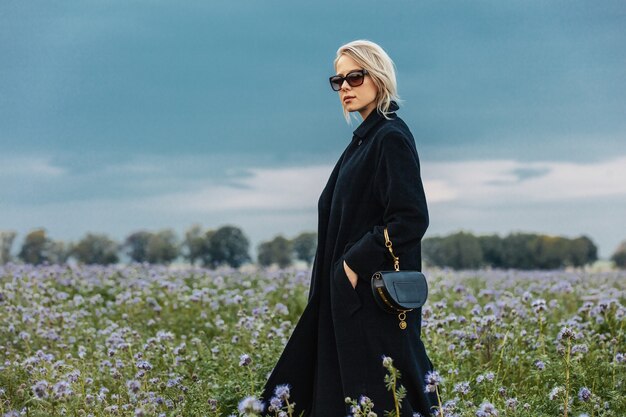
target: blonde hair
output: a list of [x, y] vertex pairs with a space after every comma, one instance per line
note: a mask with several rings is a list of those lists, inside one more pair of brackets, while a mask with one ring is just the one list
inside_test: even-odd
[[[385, 51], [377, 44], [368, 40], [356, 40], [341, 46], [337, 51], [334, 63], [335, 70], [339, 59], [342, 55], [346, 55], [352, 58], [361, 66], [367, 70], [378, 90], [376, 109], [387, 119], [391, 119], [388, 115], [391, 101], [401, 102], [397, 92], [397, 84], [394, 63]], [[347, 122], [351, 123], [350, 113], [344, 108], [343, 112]]]

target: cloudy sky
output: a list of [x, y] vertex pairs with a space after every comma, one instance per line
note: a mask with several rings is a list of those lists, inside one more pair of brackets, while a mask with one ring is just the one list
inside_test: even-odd
[[228, 223], [241, 226], [254, 244], [280, 233], [290, 237], [304, 230], [316, 230], [316, 202], [334, 164], [361, 120], [347, 125], [337, 95], [327, 84], [337, 47], [354, 39], [370, 39], [384, 47], [396, 63], [400, 96], [404, 101], [398, 113], [412, 129], [419, 152], [431, 218], [427, 237], [463, 230], [480, 233], [536, 232], [574, 237], [585, 233], [599, 245], [600, 255], [607, 258], [626, 236], [626, 15], [626, 3], [619, 1], [423, 1], [419, 0], [316, 2], [241, 0], [215, 1], [37, 1], [3, 0], [0, 6], [0, 229], [18, 231], [17, 247], [28, 230], [44, 226], [54, 239], [77, 240], [88, 231], [108, 234], [120, 240], [134, 230], [172, 228], [181, 234], [195, 222], [212, 229]]

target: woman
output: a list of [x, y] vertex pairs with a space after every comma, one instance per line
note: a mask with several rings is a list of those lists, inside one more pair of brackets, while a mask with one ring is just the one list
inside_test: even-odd
[[382, 364], [383, 355], [390, 357], [402, 375], [400, 382], [408, 391], [400, 415], [412, 417], [416, 412], [429, 417], [431, 407], [437, 403], [436, 394], [425, 392], [424, 377], [433, 367], [421, 340], [421, 308], [407, 312], [407, 329], [400, 328], [397, 316], [383, 312], [376, 304], [370, 288], [371, 275], [377, 270], [393, 270], [393, 261], [385, 245], [383, 230], [387, 226], [395, 255], [400, 257], [400, 269], [421, 270], [421, 240], [428, 226], [427, 205], [421, 180], [418, 156], [413, 137], [407, 126], [395, 113], [398, 108], [394, 64], [381, 47], [371, 41], [357, 40], [340, 47], [334, 62], [336, 75], [330, 78], [331, 86], [338, 93], [346, 120], [350, 121], [350, 113], [359, 112], [363, 120], [355, 131], [352, 140], [339, 158], [319, 199], [318, 246], [313, 266], [308, 303], [266, 384], [261, 398], [268, 404], [278, 385], [290, 385], [290, 402], [296, 402], [294, 417], [302, 412], [311, 417], [343, 417], [350, 411], [344, 397], [358, 398], [364, 394], [373, 400], [377, 414], [394, 409], [392, 393], [386, 390], [384, 379], [386, 371]]

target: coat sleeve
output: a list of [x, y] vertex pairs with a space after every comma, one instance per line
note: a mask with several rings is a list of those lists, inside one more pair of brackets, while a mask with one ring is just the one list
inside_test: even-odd
[[400, 258], [400, 266], [402, 270], [402, 255], [409, 248], [413, 247], [420, 242], [428, 226], [429, 220], [426, 200], [420, 173], [419, 158], [412, 138], [398, 131], [392, 131], [381, 138], [380, 151], [374, 179], [374, 191], [384, 207], [383, 225], [376, 225], [344, 253], [344, 258], [349, 267], [355, 271], [359, 277], [367, 280], [385, 261], [392, 259], [386, 247], [383, 230], [386, 224], [393, 247], [394, 254]]

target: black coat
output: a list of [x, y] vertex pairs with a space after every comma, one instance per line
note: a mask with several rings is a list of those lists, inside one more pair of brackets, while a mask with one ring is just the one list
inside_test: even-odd
[[[421, 270], [421, 240], [428, 226], [427, 205], [420, 175], [420, 166], [413, 136], [405, 123], [393, 112], [389, 121], [374, 109], [356, 130], [352, 140], [339, 158], [319, 199], [318, 246], [313, 266], [308, 303], [279, 359], [265, 385], [262, 398], [269, 403], [276, 385], [287, 384], [291, 385], [291, 400], [296, 402], [296, 417], [305, 409], [307, 416], [324, 417], [344, 417], [350, 412], [344, 397], [359, 398], [361, 394], [370, 397], [375, 404], [374, 410], [381, 417], [384, 410], [394, 410], [392, 393], [386, 390], [384, 379], [386, 372], [382, 365], [382, 355], [390, 356], [401, 373], [400, 383], [408, 390], [400, 415], [411, 417], [415, 411], [429, 417], [429, 408], [436, 403], [436, 395], [424, 393], [424, 375], [433, 368], [421, 339], [421, 308], [407, 313], [407, 330], [400, 329], [397, 316], [383, 312], [375, 303], [370, 286], [371, 275], [377, 270], [393, 270], [392, 259], [384, 244], [383, 228], [387, 225], [394, 252], [400, 259], [400, 269]], [[343, 269], [343, 260], [358, 274], [357, 287], [353, 288]], [[392, 112], [398, 109], [397, 103], [392, 102]]]

